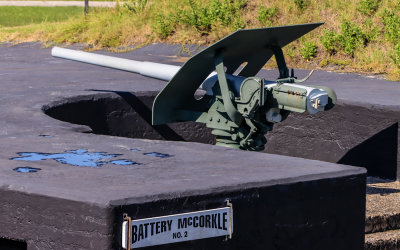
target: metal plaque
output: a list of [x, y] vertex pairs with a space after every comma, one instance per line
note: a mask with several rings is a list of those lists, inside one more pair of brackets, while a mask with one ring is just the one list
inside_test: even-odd
[[122, 247], [125, 249], [133, 249], [150, 246], [166, 244], [193, 240], [216, 237], [223, 236], [231, 236], [233, 232], [233, 215], [231, 206], [222, 208], [207, 210], [157, 217], [135, 220], [131, 220], [130, 217], [126, 216], [122, 226]]

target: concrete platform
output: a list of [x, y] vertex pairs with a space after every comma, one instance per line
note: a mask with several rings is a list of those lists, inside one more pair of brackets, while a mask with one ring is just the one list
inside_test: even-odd
[[[337, 106], [332, 110], [314, 115], [292, 114], [284, 122], [277, 124], [272, 132], [267, 134], [268, 142], [264, 152], [364, 167], [368, 170], [368, 175], [395, 180], [400, 177], [400, 139], [399, 132], [400, 110], [400, 82], [388, 82], [376, 76], [366, 76], [354, 74], [342, 74], [330, 72], [316, 71], [306, 83], [312, 85], [325, 85], [335, 90], [339, 98]], [[164, 84], [163, 82], [123, 72], [72, 62], [50, 61], [54, 63], [64, 65], [66, 72], [56, 69], [57, 75], [67, 83], [69, 87], [78, 87], [84, 85], [88, 91], [82, 93], [79, 98], [69, 99], [67, 94], [63, 99], [47, 103], [45, 110], [49, 115], [58, 119], [89, 126], [94, 133], [114, 135], [135, 138], [144, 138], [166, 140], [190, 141], [213, 144], [214, 138], [203, 124], [183, 123], [152, 127], [150, 113], [153, 99]], [[117, 54], [122, 57], [180, 65], [182, 60], [177, 55], [185, 55], [179, 46], [155, 44], [132, 52]], [[269, 79], [276, 79], [277, 70], [262, 70], [259, 75]], [[295, 70], [296, 75], [301, 78], [307, 75], [308, 71]], [[51, 83], [51, 73], [47, 77]], [[94, 106], [98, 112], [92, 113]], [[135, 91], [134, 96], [130, 91]]]
[[[43, 106], [48, 111], [62, 103], [78, 103], [89, 96], [95, 104], [105, 95], [107, 100], [122, 100], [120, 93], [133, 92], [133, 96], [145, 97], [147, 93], [157, 91], [164, 86], [163, 82], [127, 73], [51, 58], [49, 49], [39, 49], [33, 44], [8, 47], [0, 47], [0, 83], [3, 90], [0, 96], [0, 229], [1, 245], [10, 249], [120, 249], [122, 214], [127, 213], [136, 219], [222, 207], [227, 199], [233, 204], [234, 232], [232, 239], [227, 241], [220, 237], [161, 246], [153, 249], [300, 249], [362, 249], [364, 244], [365, 196], [365, 169], [326, 162], [261, 153], [239, 151], [200, 143], [136, 139], [93, 134], [90, 124], [76, 125], [51, 118], [42, 111]], [[138, 60], [171, 61], [171, 47], [151, 46], [131, 53]], [[174, 130], [167, 126], [158, 128], [164, 135]], [[87, 109], [92, 115], [105, 110]], [[33, 168], [36, 172], [26, 173], [26, 167]], [[153, 50], [157, 52], [157, 56], [150, 54]]]

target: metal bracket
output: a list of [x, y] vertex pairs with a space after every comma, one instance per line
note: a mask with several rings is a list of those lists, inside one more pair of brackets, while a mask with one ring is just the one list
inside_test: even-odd
[[215, 56], [215, 60], [214, 60], [218, 77], [218, 80], [220, 87], [225, 110], [229, 117], [235, 124], [240, 125], [243, 119], [241, 113], [237, 110], [232, 101], [224, 69], [222, 53], [218, 52]]
[[225, 202], [226, 202], [226, 206], [230, 207], [230, 216], [229, 221], [230, 219], [229, 235], [227, 236], [226, 240], [228, 239], [232, 239], [232, 235], [233, 219], [233, 205], [228, 198]]
[[250, 127], [250, 131], [246, 137], [240, 141], [240, 145], [243, 147], [247, 147], [248, 146], [247, 143], [250, 138], [257, 132], [257, 128], [249, 118], [245, 118], [245, 120], [246, 124]]
[[277, 81], [278, 84], [283, 83], [300, 83], [306, 81], [311, 75], [314, 71], [314, 70], [311, 71], [308, 76], [304, 78], [299, 80], [298, 81], [296, 77], [294, 77], [293, 68], [291, 76], [289, 76], [289, 70], [287, 67], [282, 49], [281, 48], [281, 47], [275, 45], [270, 47], [276, 59], [279, 71], [279, 77]]
[[127, 240], [126, 244], [127, 248], [126, 249], [130, 250], [131, 248], [131, 234], [132, 220], [130, 216], [127, 215], [129, 214], [124, 213], [123, 216], [123, 221], [126, 221], [127, 223]]
[[289, 69], [288, 69], [285, 61], [283, 52], [280, 46], [274, 45], [276, 46], [271, 46], [270, 48], [272, 51], [276, 59], [277, 64], [279, 71], [279, 79], [286, 78], [290, 77], [289, 76]]
[[283, 83], [301, 83], [307, 80], [311, 76], [314, 71], [313, 69], [305, 78], [299, 80], [295, 77], [292, 77], [292, 76], [288, 78], [278, 79], [277, 80], [278, 85], [282, 84]]

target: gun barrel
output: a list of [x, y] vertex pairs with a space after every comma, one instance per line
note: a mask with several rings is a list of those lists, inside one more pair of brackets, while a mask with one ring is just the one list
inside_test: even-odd
[[57, 47], [52, 48], [52, 56], [67, 59], [86, 63], [121, 70], [139, 74], [150, 77], [166, 81], [170, 81], [173, 77], [179, 70], [181, 67], [179, 66], [164, 64], [150, 62], [144, 61], [138, 61], [97, 54], [74, 50]]

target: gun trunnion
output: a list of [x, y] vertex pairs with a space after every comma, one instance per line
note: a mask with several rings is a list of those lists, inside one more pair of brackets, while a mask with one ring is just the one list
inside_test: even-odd
[[[322, 86], [307, 86], [299, 84], [307, 79], [299, 80], [295, 77], [292, 70], [290, 76], [281, 48], [321, 25], [322, 23], [307, 24], [255, 29], [239, 30], [208, 47], [189, 59], [182, 67], [171, 65], [148, 62], [142, 62], [55, 47], [51, 50], [53, 56], [111, 68], [127, 71], [162, 80], [169, 81], [165, 87], [157, 96], [153, 104], [153, 125], [185, 121], [192, 121], [205, 123], [207, 127], [212, 129], [212, 134], [216, 135], [218, 145], [249, 150], [263, 150], [267, 141], [264, 135], [273, 128], [274, 123], [280, 122], [286, 119], [290, 112], [306, 113], [313, 114], [331, 109], [335, 104], [337, 99], [335, 93], [332, 89]], [[276, 59], [279, 72], [279, 76], [274, 82], [255, 76], [273, 55]], [[196, 90], [200, 87], [205, 90], [205, 94], [200, 100], [194, 97]]]

